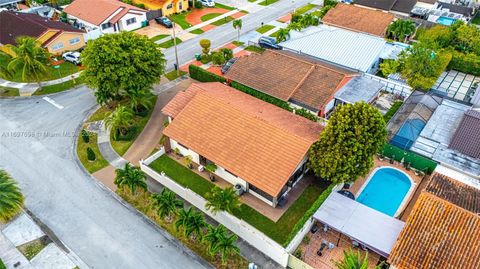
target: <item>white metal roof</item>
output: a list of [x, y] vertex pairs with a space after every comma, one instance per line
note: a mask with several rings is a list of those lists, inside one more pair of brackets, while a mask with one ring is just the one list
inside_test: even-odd
[[310, 26], [302, 31], [291, 31], [290, 39], [279, 44], [285, 48], [310, 55], [317, 58], [343, 66], [364, 72], [367, 72], [375, 63], [384, 49], [386, 42], [384, 39], [370, 35], [346, 30], [326, 25]]
[[370, 249], [385, 257], [388, 257], [405, 223], [397, 219], [387, 215], [344, 196], [336, 192], [332, 192], [313, 216], [316, 220], [321, 222], [368, 247]]

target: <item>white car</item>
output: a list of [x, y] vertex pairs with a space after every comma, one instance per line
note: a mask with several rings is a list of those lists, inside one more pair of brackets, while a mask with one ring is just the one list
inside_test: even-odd
[[81, 61], [80, 58], [80, 53], [78, 52], [67, 52], [63, 54], [62, 57], [65, 61], [70, 62], [76, 65], [79, 65]]
[[200, 1], [203, 6], [210, 7], [214, 7], [215, 5], [215, 1], [213, 0], [200, 0]]

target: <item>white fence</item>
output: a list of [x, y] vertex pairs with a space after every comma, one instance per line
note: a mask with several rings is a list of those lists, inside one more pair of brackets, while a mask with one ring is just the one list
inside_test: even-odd
[[366, 73], [364, 73], [363, 76], [372, 80], [377, 81], [385, 85], [385, 86], [384, 90], [389, 92], [395, 94], [402, 96], [405, 100], [413, 91], [413, 90], [410, 86], [397, 82], [380, 77]]
[[98, 38], [103, 35], [103, 34], [99, 28], [92, 30], [84, 34], [85, 43], [86, 42], [89, 40], [94, 40]]
[[[149, 167], [148, 164], [149, 164], [159, 157], [164, 154], [163, 148], [144, 161], [140, 161], [141, 170], [167, 188], [174, 192], [182, 198], [220, 223], [270, 258], [285, 268], [288, 263], [289, 255], [288, 251], [279, 244], [271, 239], [267, 236], [239, 218], [222, 211], [214, 214], [205, 208], [206, 200], [202, 197], [191, 190], [180, 185], [166, 175], [158, 173]], [[299, 239], [295, 237], [294, 241], [300, 240], [304, 237], [300, 235]]]

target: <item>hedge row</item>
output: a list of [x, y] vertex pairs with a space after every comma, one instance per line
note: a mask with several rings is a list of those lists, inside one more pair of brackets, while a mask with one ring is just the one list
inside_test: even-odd
[[226, 79], [220, 76], [206, 70], [200, 67], [193, 65], [189, 65], [189, 69], [190, 77], [201, 82], [226, 82]]
[[233, 81], [230, 86], [236, 89], [255, 97], [259, 99], [279, 107], [289, 111], [291, 112], [294, 110], [289, 106], [288, 102], [284, 101], [268, 95], [266, 94], [244, 85], [237, 82]]
[[403, 160], [404, 163], [410, 163], [410, 166], [418, 170], [424, 171], [425, 173], [430, 174], [436, 169], [437, 163], [429, 159], [410, 151], [403, 150], [395, 146], [390, 144], [386, 144], [382, 150], [381, 154], [389, 158], [394, 157], [395, 161], [400, 162]]
[[383, 115], [383, 117], [385, 121], [385, 123], [388, 123], [390, 120], [402, 105], [403, 103], [403, 101], [395, 101], [391, 108], [387, 111], [385, 115]]
[[449, 69], [453, 69], [461, 72], [478, 76], [480, 76], [480, 55], [477, 55], [473, 53], [467, 54], [466, 54], [459, 52], [453, 52], [453, 56], [451, 61], [450, 62], [448, 67]]
[[317, 122], [319, 118], [317, 116], [303, 108], [301, 109], [297, 109], [295, 110], [295, 114], [306, 118], [312, 121]]

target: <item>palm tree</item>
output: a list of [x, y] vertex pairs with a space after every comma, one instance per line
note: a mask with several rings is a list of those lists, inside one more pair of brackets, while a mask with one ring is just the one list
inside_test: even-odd
[[237, 254], [241, 251], [240, 250], [238, 246], [236, 246], [236, 242], [238, 238], [238, 236], [234, 234], [233, 234], [226, 236], [228, 235], [220, 236], [220, 237], [213, 251], [220, 254], [221, 260], [223, 264], [226, 264], [227, 258], [233, 254]]
[[24, 198], [17, 184], [6, 171], [0, 169], [0, 221], [7, 221], [16, 215], [22, 210], [24, 203]]
[[204, 217], [202, 213], [194, 210], [193, 207], [189, 207], [186, 211], [183, 207], [179, 212], [179, 216], [175, 224], [176, 229], [183, 228], [184, 236], [189, 237], [194, 239], [198, 237], [201, 238], [202, 234], [202, 230], [206, 227], [206, 223]]
[[237, 20], [233, 20], [232, 24], [234, 29], [237, 29], [237, 33], [238, 37], [237, 38], [238, 42], [240, 39], [240, 31], [242, 27], [242, 20], [240, 19], [235, 19]]
[[110, 128], [113, 132], [113, 138], [116, 140], [120, 132], [123, 136], [128, 132], [128, 128], [134, 123], [134, 115], [131, 110], [124, 106], [119, 106], [106, 117], [104, 121], [106, 128]]
[[282, 28], [278, 30], [276, 34], [276, 40], [278, 43], [288, 40], [290, 36], [290, 30], [287, 28]]
[[[350, 249], [349, 251], [344, 251], [344, 256], [342, 260], [336, 261], [334, 262], [335, 266], [339, 269], [367, 269], [368, 267], [368, 253], [367, 251], [362, 261], [361, 255], [359, 251], [354, 252], [354, 251]], [[381, 265], [375, 267], [375, 269], [380, 269]]]
[[210, 255], [213, 256], [216, 254], [214, 251], [222, 237], [225, 237], [227, 232], [226, 228], [222, 225], [221, 224], [216, 227], [209, 225], [207, 229], [207, 232], [203, 238], [202, 241], [207, 243], [207, 250]]
[[153, 104], [154, 96], [150, 91], [146, 90], [142, 90], [134, 93], [129, 94], [130, 96], [130, 103], [131, 109], [137, 113], [142, 109], [148, 109], [152, 108]]
[[143, 189], [145, 192], [147, 189], [146, 176], [144, 172], [140, 170], [140, 168], [133, 166], [129, 163], [125, 163], [124, 169], [119, 169], [121, 168], [115, 170], [116, 175], [114, 183], [118, 188], [122, 188], [127, 187], [130, 189], [132, 195], [136, 195], [136, 189], [139, 188]]
[[390, 24], [387, 30], [389, 34], [393, 36], [394, 39], [405, 42], [407, 37], [412, 36], [415, 31], [416, 27], [414, 22], [410, 20], [405, 20], [399, 19]]
[[206, 204], [206, 208], [211, 211], [215, 214], [219, 211], [225, 211], [231, 214], [233, 210], [240, 208], [241, 203], [238, 196], [233, 188], [229, 187], [225, 189], [222, 189], [216, 185], [210, 192], [206, 194], [207, 203]]
[[301, 31], [303, 28], [303, 26], [301, 22], [297, 22], [293, 23], [290, 23], [287, 27], [287, 29], [289, 29], [297, 31]]
[[177, 199], [175, 193], [165, 188], [164, 188], [161, 193], [155, 193], [152, 197], [154, 206], [157, 207], [157, 212], [160, 217], [168, 219], [168, 222], [170, 222], [172, 216], [178, 214], [178, 210], [176, 209], [183, 207], [183, 202]]
[[16, 38], [16, 45], [8, 44], [2, 50], [12, 57], [7, 66], [8, 70], [13, 73], [21, 72], [21, 76], [22, 80], [33, 79], [38, 82], [40, 82], [42, 77], [46, 72], [46, 63], [48, 59], [48, 54], [34, 38], [24, 36]]

